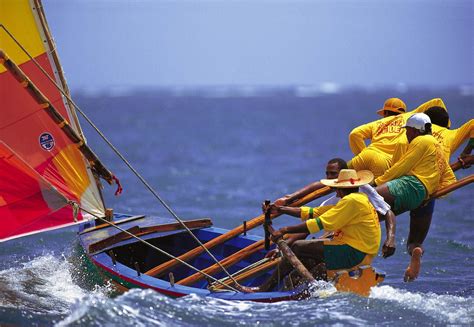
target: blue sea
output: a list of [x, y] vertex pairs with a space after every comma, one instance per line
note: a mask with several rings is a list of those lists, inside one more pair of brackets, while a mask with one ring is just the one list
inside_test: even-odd
[[[454, 128], [474, 117], [474, 95], [470, 88], [434, 89], [369, 89], [322, 90], [300, 87], [213, 87], [209, 88], [173, 88], [138, 90], [117, 90], [92, 93], [78, 92], [74, 94], [77, 104], [182, 219], [210, 217], [216, 226], [230, 229], [260, 214], [260, 203], [265, 199], [276, 199], [323, 177], [327, 160], [334, 157], [351, 158], [347, 137], [352, 128], [378, 118], [375, 113], [387, 97], [401, 97], [411, 109], [434, 97], [442, 97], [448, 107]], [[405, 249], [409, 218], [406, 213], [398, 217], [396, 254], [388, 259], [377, 257], [374, 265], [388, 274], [385, 282], [372, 290], [368, 298], [335, 292], [326, 286], [307, 300], [269, 304], [234, 302], [190, 296], [173, 300], [150, 290], [132, 290], [123, 294], [116, 294], [110, 284], [84, 269], [80, 261], [75, 227], [9, 241], [0, 245], [0, 325], [65, 326], [113, 326], [117, 325], [152, 326], [232, 326], [397, 325], [474, 325], [474, 185], [469, 185], [436, 202], [434, 218], [426, 241], [420, 277], [413, 283], [403, 283], [403, 275], [409, 259]], [[89, 126], [81, 119], [89, 144], [108, 167], [119, 177], [124, 188], [124, 194], [116, 199], [113, 195], [115, 188], [104, 185], [106, 205], [121, 213], [170, 216]], [[275, 220], [276, 227], [298, 223], [293, 217], [281, 217]], [[472, 168], [456, 172], [458, 179], [474, 172]], [[261, 227], [250, 232], [263, 236]]]

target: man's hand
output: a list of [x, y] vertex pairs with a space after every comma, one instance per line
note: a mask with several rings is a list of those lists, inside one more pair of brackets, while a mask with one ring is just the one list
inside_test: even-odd
[[285, 235], [286, 233], [285, 227], [284, 227], [280, 229], [272, 232], [270, 236], [271, 240], [276, 244], [276, 243], [279, 239], [283, 237], [284, 233]]
[[273, 259], [277, 258], [280, 254], [279, 249], [277, 248], [274, 249], [268, 252], [265, 256], [265, 258], [269, 258], [273, 260]]
[[286, 195], [282, 197], [276, 200], [275, 200], [273, 204], [277, 206], [286, 206], [289, 198], [290, 198], [290, 195]]
[[394, 239], [392, 237], [391, 239], [387, 239], [384, 243], [382, 249], [382, 254], [383, 258], [387, 258], [391, 256], [395, 253], [396, 248], [396, 244]]
[[275, 204], [274, 203], [267, 206], [264, 201], [262, 204], [262, 212], [265, 213], [269, 210], [270, 214], [278, 214], [280, 206]]

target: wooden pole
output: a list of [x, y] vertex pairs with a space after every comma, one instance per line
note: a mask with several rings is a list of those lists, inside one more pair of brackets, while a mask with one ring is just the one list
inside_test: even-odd
[[472, 174], [459, 180], [454, 183], [436, 191], [436, 192], [431, 195], [431, 199], [440, 197], [445, 195], [451, 192], [469, 184], [473, 182], [474, 182], [474, 174]]
[[[272, 260], [268, 261], [262, 264], [252, 268], [240, 274], [234, 276], [234, 279], [239, 283], [246, 280], [247, 279], [252, 277], [259, 273], [261, 273], [273, 268], [281, 262], [281, 258], [279, 257]], [[231, 279], [227, 278], [227, 279], [223, 280], [221, 284], [214, 283], [212, 286], [212, 290], [216, 290], [224, 288], [222, 284], [226, 285], [232, 285], [233, 281]]]
[[[264, 214], [264, 222], [265, 242], [265, 249], [267, 252], [270, 248], [270, 230], [269, 226], [271, 225], [271, 215], [269, 211], [270, 210], [266, 210]], [[268, 207], [270, 204], [270, 200], [265, 200], [265, 207]]]
[[[307, 282], [313, 282], [316, 280], [313, 276], [301, 262], [293, 252], [286, 242], [281, 238], [272, 240], [276, 243], [282, 254], [298, 272]], [[273, 236], [274, 230], [271, 225], [267, 227]]]
[[[241, 224], [240, 226], [213, 239], [204, 244], [206, 248], [210, 249], [231, 239], [239, 235], [243, 232], [243, 227]], [[328, 187], [326, 186], [321, 188], [290, 204], [291, 207], [298, 207], [330, 193], [333, 191]], [[147, 271], [145, 274], [152, 276], [158, 276], [167, 272], [178, 264], [179, 264], [179, 261], [172, 259], [162, 264]], [[184, 261], [188, 261], [196, 257], [204, 251], [202, 247], [197, 247], [178, 257], [180, 259]], [[264, 221], [264, 215], [262, 214], [247, 222], [247, 231], [261, 225]], [[277, 218], [281, 214], [272, 215], [271, 219]]]
[[[221, 265], [227, 268], [238, 262], [250, 255], [264, 248], [264, 240], [260, 240], [250, 245], [228, 257], [220, 261]], [[191, 285], [203, 279], [205, 277], [200, 273], [196, 273], [183, 279], [177, 282], [176, 284], [183, 285]], [[203, 270], [207, 275], [212, 275], [222, 270], [218, 264], [215, 264]]]

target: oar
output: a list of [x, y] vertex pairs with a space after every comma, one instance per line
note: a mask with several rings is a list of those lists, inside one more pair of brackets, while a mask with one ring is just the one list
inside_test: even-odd
[[[243, 233], [244, 229], [242, 225], [213, 239], [204, 244], [206, 248], [210, 249], [231, 239]], [[314, 200], [320, 197], [328, 194], [333, 191], [327, 186], [313, 192], [290, 204], [291, 207], [298, 207]], [[178, 264], [179, 264], [179, 261], [172, 259], [162, 264], [147, 271], [145, 274], [152, 276], [155, 276], [163, 274], [167, 272]], [[178, 258], [184, 261], [188, 261], [194, 258], [203, 252], [203, 247], [197, 247], [178, 257]], [[247, 222], [246, 227], [249, 230], [261, 225], [264, 221], [264, 215], [262, 214]], [[281, 215], [280, 214], [271, 215], [271, 220]]]

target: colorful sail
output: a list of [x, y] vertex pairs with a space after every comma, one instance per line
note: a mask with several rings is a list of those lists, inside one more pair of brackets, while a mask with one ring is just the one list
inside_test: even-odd
[[67, 215], [69, 208], [64, 208], [68, 205], [67, 198], [60, 193], [17, 155], [4, 143], [0, 141], [0, 219], [2, 223], [2, 227], [0, 230], [0, 242], [8, 240], [12, 238], [23, 236], [31, 233], [50, 229], [70, 225], [71, 221]]
[[[64, 132], [63, 125], [67, 124], [82, 141], [82, 132], [73, 108], [69, 106], [65, 98], [58, 89], [35, 64], [28, 54], [32, 57], [53, 80], [68, 94], [67, 89], [47, 26], [40, 0], [1, 0], [0, 5], [0, 50], [4, 52], [4, 60], [0, 59], [0, 139], [23, 161], [69, 200], [75, 201], [83, 208], [96, 215], [104, 216], [104, 206], [98, 186], [89, 163], [90, 158], [86, 159], [81, 150], [81, 145]], [[44, 229], [46, 221], [53, 222], [61, 214], [61, 221], [55, 223], [58, 227], [66, 224], [65, 219], [71, 224], [74, 220], [71, 207], [66, 207], [58, 211], [46, 213], [40, 218], [45, 221], [38, 224], [38, 230]], [[47, 103], [39, 103], [31, 86], [27, 87], [28, 81], [19, 81], [7, 67], [6, 57], [18, 65], [21, 71], [41, 93], [43, 99], [47, 99]], [[66, 123], [60, 124], [52, 118], [48, 107], [54, 107], [60, 117], [64, 117]], [[78, 219], [82, 220], [86, 217], [80, 212]], [[2, 226], [4, 217], [0, 215]], [[103, 166], [95, 165], [93, 169]]]

